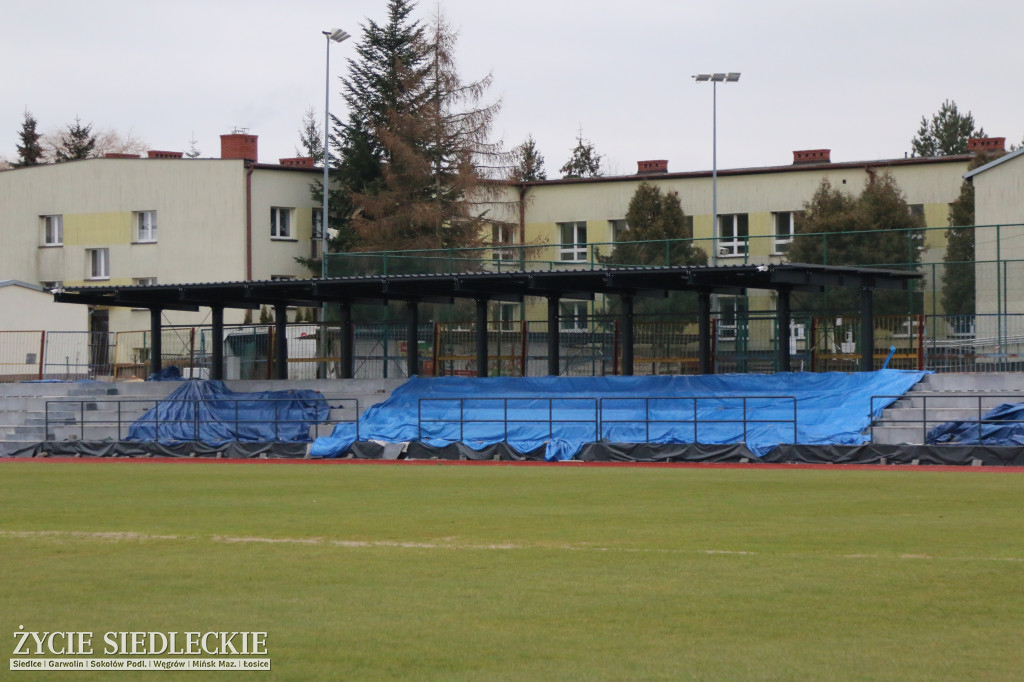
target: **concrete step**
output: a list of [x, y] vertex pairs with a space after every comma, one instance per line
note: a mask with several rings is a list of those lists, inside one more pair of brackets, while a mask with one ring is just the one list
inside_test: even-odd
[[919, 427], [875, 425], [871, 431], [871, 442], [875, 444], [923, 444], [925, 432]]
[[984, 411], [1005, 403], [1024, 403], [1024, 394], [1009, 394], [1004, 392], [967, 394], [962, 392], [952, 393], [923, 393], [911, 392], [904, 398], [899, 400], [887, 409], [925, 408], [929, 410], [942, 409], [971, 409], [978, 410], [979, 404]]
[[926, 375], [918, 385], [921, 390], [932, 391], [983, 391], [987, 392], [996, 391], [1016, 391], [1024, 393], [1024, 375], [1017, 373], [991, 373], [957, 374], [951, 373], [949, 374], [934, 374]]

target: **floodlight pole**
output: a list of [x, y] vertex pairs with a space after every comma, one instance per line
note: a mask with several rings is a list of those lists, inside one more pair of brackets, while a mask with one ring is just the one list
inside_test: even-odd
[[[328, 270], [327, 266], [328, 236], [327, 227], [328, 223], [329, 151], [329, 106], [330, 82], [329, 78], [330, 70], [330, 46], [332, 41], [340, 43], [349, 38], [349, 34], [339, 28], [332, 31], [322, 31], [326, 38], [325, 93], [325, 113], [323, 163], [323, 195], [320, 233], [321, 245], [321, 277], [326, 279]], [[326, 313], [326, 303], [323, 309]]]
[[[330, 89], [330, 51], [331, 41], [340, 43], [352, 36], [342, 30], [336, 28], [331, 31], [321, 31], [326, 38], [325, 83], [325, 105], [323, 138], [323, 159], [322, 210], [320, 226], [321, 266], [321, 278], [326, 279], [328, 272], [327, 258], [328, 250], [329, 167], [329, 133], [330, 117], [329, 113]], [[327, 301], [321, 304], [320, 341], [321, 357], [325, 357], [327, 353]], [[327, 378], [327, 365], [325, 360], [319, 364], [322, 378]], [[348, 330], [342, 330], [343, 335]]]
[[718, 236], [719, 231], [717, 201], [717, 82], [738, 82], [741, 73], [735, 72], [727, 73], [697, 74], [692, 77], [698, 82], [711, 81], [713, 88], [713, 159], [712, 182], [712, 264], [717, 266], [718, 256]]

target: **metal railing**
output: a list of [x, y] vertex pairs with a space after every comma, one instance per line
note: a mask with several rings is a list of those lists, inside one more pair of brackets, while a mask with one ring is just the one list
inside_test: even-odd
[[[484, 425], [501, 425], [502, 442], [508, 440], [509, 424], [547, 424], [547, 439], [554, 438], [554, 424], [590, 424], [596, 442], [599, 426], [597, 398], [531, 397], [527, 398], [419, 398], [417, 412], [417, 438], [423, 440], [424, 424], [458, 424], [458, 442], [465, 440], [465, 428], [467, 424]], [[484, 415], [478, 418], [466, 417], [465, 410], [467, 401], [477, 406], [497, 404], [501, 406], [500, 419], [496, 414]], [[458, 413], [457, 420], [447, 416], [436, 417], [424, 416], [424, 404], [436, 406], [443, 412], [442, 404], [457, 405]], [[560, 403], [586, 404], [593, 416], [584, 418], [575, 417], [563, 411], [572, 411], [571, 407], [563, 406], [561, 412], [555, 408]], [[519, 413], [509, 416], [509, 404], [515, 406], [521, 404]], [[439, 432], [445, 433], [442, 425]]]
[[[609, 424], [637, 424], [637, 419], [609, 419], [605, 417], [606, 404], [616, 401], [623, 402], [644, 403], [644, 418], [645, 442], [650, 442], [651, 424], [692, 424], [693, 443], [699, 443], [699, 426], [711, 424], [742, 424], [742, 442], [747, 442], [748, 424], [792, 424], [793, 444], [798, 443], [797, 404], [795, 396], [753, 396], [723, 397], [719, 396], [699, 397], [685, 397], [601, 398], [600, 434], [603, 440], [606, 436], [605, 426]], [[655, 409], [661, 401], [670, 404], [690, 403], [690, 407], [676, 410], [681, 414], [685, 411], [690, 417], [669, 419], [652, 417], [651, 403], [655, 403]], [[752, 410], [778, 409], [779, 403], [788, 402], [791, 406], [791, 418], [754, 418], [750, 416]], [[739, 409], [740, 418], [709, 417], [708, 413], [725, 413]], [[701, 408], [702, 403], [705, 407], [703, 415]], [[757, 401], [766, 401], [758, 406]]]
[[[45, 440], [56, 440], [57, 429], [63, 427], [68, 439], [77, 431], [77, 440], [86, 440], [86, 429], [100, 430], [107, 439], [113, 431], [118, 442], [129, 436], [132, 425], [147, 426], [153, 429], [153, 442], [166, 437], [180, 440], [179, 435], [191, 431], [193, 441], [202, 441], [200, 431], [204, 426], [215, 423], [228, 426], [235, 438], [224, 439], [228, 441], [257, 441], [244, 435], [257, 435], [257, 425], [264, 426], [269, 424], [273, 426], [274, 441], [279, 441], [283, 430], [292, 430], [306, 435], [306, 441], [328, 434], [336, 424], [354, 422], [358, 439], [359, 427], [359, 400], [354, 398], [326, 398], [327, 418], [319, 421], [314, 417], [281, 417], [281, 403], [294, 403], [303, 399], [289, 398], [248, 398], [174, 399], [96, 399], [92, 398], [47, 400], [45, 404]], [[254, 416], [254, 405], [264, 406], [273, 402], [274, 418], [270, 421], [264, 416]], [[161, 409], [178, 405], [188, 416], [181, 418], [161, 416]], [[330, 419], [330, 411], [352, 408], [353, 419]], [[216, 409], [221, 415], [215, 419], [205, 418], [203, 414], [211, 408]], [[225, 419], [223, 414], [225, 405], [233, 405], [233, 417]], [[152, 416], [146, 419], [146, 414], [151, 412]], [[101, 409], [108, 405], [113, 409]]]
[[[876, 415], [876, 400], [886, 402], [878, 409], [879, 418], [872, 420], [869, 432], [873, 442], [875, 435], [875, 428], [896, 427], [907, 425], [920, 428], [922, 444], [929, 444], [929, 435], [938, 426], [951, 423], [961, 423], [968, 426], [976, 426], [979, 444], [984, 444], [985, 438], [984, 425], [999, 425], [1024, 424], [1024, 420], [984, 419], [985, 413], [1010, 399], [1018, 403], [1024, 403], [1024, 393], [1001, 393], [977, 392], [965, 393], [943, 392], [932, 395], [924, 393], [912, 393], [901, 395], [872, 395], [870, 406], [872, 415]], [[946, 418], [929, 417], [929, 410], [937, 411], [941, 410], [970, 412], [969, 416], [954, 419]], [[920, 417], [898, 419], [891, 416], [882, 416], [887, 408], [895, 411], [909, 410], [915, 412], [920, 411]], [[913, 402], [920, 401], [920, 408], [912, 405], [895, 408], [895, 401], [899, 399], [908, 399]], [[933, 445], [958, 445], [961, 443], [952, 443], [934, 442]], [[963, 402], [971, 402], [974, 406], [964, 407]]]
[[[417, 410], [417, 438], [422, 441], [426, 430], [428, 437], [464, 442], [468, 425], [500, 425], [501, 441], [507, 441], [511, 426], [547, 424], [547, 439], [555, 438], [555, 424], [586, 424], [593, 437], [590, 441], [611, 440], [618, 442], [635, 442], [609, 439], [617, 424], [643, 425], [644, 442], [651, 442], [651, 425], [692, 425], [693, 443], [700, 442], [700, 425], [738, 424], [742, 426], [742, 441], [746, 443], [750, 424], [792, 424], [792, 443], [798, 443], [797, 405], [795, 396], [745, 396], [723, 397], [680, 396], [634, 398], [624, 397], [581, 398], [577, 397], [537, 397], [526, 398], [420, 398]], [[624, 410], [622, 403], [643, 404], [643, 420], [638, 420], [633, 409], [630, 418], [614, 418], [615, 414]], [[787, 409], [791, 417], [752, 416], [753, 411]], [[467, 402], [478, 415], [466, 416]], [[584, 417], [573, 413], [585, 412]]]

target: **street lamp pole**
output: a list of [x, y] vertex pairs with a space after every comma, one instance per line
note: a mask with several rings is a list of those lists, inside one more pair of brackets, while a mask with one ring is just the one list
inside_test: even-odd
[[712, 186], [712, 264], [717, 266], [718, 256], [718, 238], [719, 232], [717, 202], [717, 82], [737, 82], [741, 74], [737, 72], [729, 72], [727, 73], [705, 73], [694, 75], [693, 78], [698, 82], [712, 82], [713, 88], [713, 163]]
[[[336, 28], [331, 31], [321, 31], [326, 38], [325, 95], [325, 113], [323, 162], [323, 191], [322, 212], [320, 224], [321, 256], [322, 265], [321, 270], [321, 278], [327, 278], [328, 229], [329, 161], [329, 130], [330, 56], [330, 46], [332, 41], [340, 43], [352, 36], [341, 29]], [[323, 311], [326, 313], [326, 303]]]
[[[321, 278], [326, 279], [328, 272], [328, 235], [329, 181], [329, 134], [330, 118], [329, 113], [330, 75], [330, 46], [332, 41], [340, 43], [349, 38], [349, 34], [342, 30], [336, 28], [331, 31], [321, 31], [326, 38], [325, 86], [325, 102], [323, 138], [323, 157], [322, 210], [320, 224]], [[320, 316], [319, 355], [323, 359], [327, 354], [327, 303], [325, 300], [321, 306]], [[318, 364], [318, 373], [321, 378], [327, 378], [327, 364], [324, 360]]]

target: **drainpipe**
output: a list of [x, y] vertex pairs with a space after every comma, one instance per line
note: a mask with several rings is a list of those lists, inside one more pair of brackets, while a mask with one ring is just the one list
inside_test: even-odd
[[253, 277], [253, 251], [252, 228], [252, 175], [256, 164], [246, 161], [244, 166], [247, 168], [245, 189], [246, 197], [246, 235], [245, 240], [246, 265], [245, 281], [252, 281]]
[[525, 184], [521, 184], [519, 188], [519, 217], [520, 239], [520, 248], [519, 253], [520, 269], [525, 269], [525, 199], [527, 188]]

